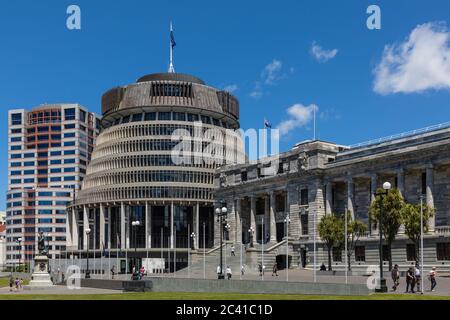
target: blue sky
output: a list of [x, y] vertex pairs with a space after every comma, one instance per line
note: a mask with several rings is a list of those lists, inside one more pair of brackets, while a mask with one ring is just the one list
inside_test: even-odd
[[[196, 75], [212, 86], [233, 89], [241, 104], [241, 124], [243, 128], [261, 128], [265, 117], [275, 126], [283, 127], [281, 150], [286, 150], [299, 141], [312, 138], [311, 113], [313, 106], [318, 107], [317, 138], [343, 144], [352, 144], [425, 126], [450, 121], [450, 77], [448, 31], [450, 24], [450, 2], [445, 0], [419, 1], [366, 1], [360, 0], [330, 1], [234, 1], [157, 1], [119, 0], [25, 1], [17, 0], [0, 3], [0, 102], [2, 125], [0, 144], [3, 155], [0, 159], [0, 209], [4, 209], [7, 184], [7, 110], [13, 108], [29, 108], [44, 103], [78, 102], [99, 114], [101, 94], [109, 88], [130, 83], [146, 73], [166, 71], [168, 64], [168, 24], [173, 20], [177, 45], [175, 49], [175, 71]], [[71, 3], [81, 7], [81, 30], [71, 31], [66, 28], [66, 9]], [[370, 30], [366, 27], [367, 7], [376, 3], [381, 9], [381, 30]], [[402, 48], [411, 48], [410, 52], [402, 53]], [[384, 48], [394, 44], [390, 51]]]

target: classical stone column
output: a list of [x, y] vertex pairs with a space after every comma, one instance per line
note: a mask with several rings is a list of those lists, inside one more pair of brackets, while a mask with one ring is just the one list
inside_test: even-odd
[[215, 203], [215, 205], [213, 208], [214, 215], [213, 213], [214, 220], [214, 247], [219, 246], [220, 246], [221, 229], [220, 226], [220, 217], [216, 214], [216, 210], [217, 208], [221, 208], [220, 205], [220, 203]]
[[300, 215], [298, 211], [299, 210], [294, 210], [293, 209], [291, 213], [291, 197], [293, 197], [292, 191], [290, 188], [286, 188], [286, 196], [285, 194], [286, 202], [285, 206], [286, 214], [289, 218], [290, 216], [290, 223], [288, 227], [289, 229], [289, 238], [293, 239], [291, 238], [297, 239], [300, 237], [301, 231], [301, 226]]
[[99, 244], [101, 249], [104, 247], [105, 243], [105, 209], [103, 204], [100, 205], [99, 226], [99, 230], [100, 244]]
[[78, 225], [78, 221], [77, 212], [75, 208], [76, 207], [72, 207], [71, 212], [72, 219], [71, 223], [72, 235], [72, 246], [78, 249], [79, 243]]
[[236, 201], [236, 244], [241, 244], [242, 242], [242, 219], [241, 202], [241, 198], [238, 198]]
[[348, 177], [347, 180], [347, 210], [351, 212], [351, 216], [353, 220], [355, 219], [354, 204], [354, 184], [353, 179], [352, 177]]
[[251, 202], [250, 221], [250, 228], [252, 228], [254, 232], [253, 233], [253, 242], [256, 243], [256, 198], [253, 194], [251, 197]]
[[171, 203], [170, 221], [170, 248], [174, 249], [174, 205], [172, 201]]
[[[377, 182], [377, 174], [373, 174], [371, 175], [370, 194], [370, 202], [369, 206], [376, 200]], [[376, 229], [372, 226], [374, 226], [374, 222], [371, 219], [369, 214], [369, 234], [378, 235], [379, 235], [378, 228]]]
[[88, 235], [86, 233], [86, 229], [90, 228], [89, 227], [88, 210], [86, 206], [84, 204], [83, 207], [83, 250], [87, 250]]
[[405, 176], [404, 170], [402, 167], [397, 173], [397, 189], [398, 189], [400, 193], [403, 198], [405, 197], [405, 190], [404, 186]]
[[325, 213], [327, 214], [331, 214], [333, 213], [332, 204], [332, 190], [333, 186], [332, 182], [327, 182], [326, 185], [326, 194], [325, 209]]
[[308, 216], [309, 224], [308, 228], [310, 239], [313, 239], [314, 228], [316, 228], [316, 238], [319, 239], [318, 229], [318, 225], [325, 214], [324, 202], [323, 195], [323, 185], [321, 179], [318, 179], [309, 185], [311, 186], [309, 193], [309, 218]]
[[275, 243], [277, 240], [276, 227], [276, 219], [275, 215], [276, 207], [276, 199], [275, 192], [271, 190], [270, 195], [270, 241]]
[[199, 239], [200, 235], [199, 231], [199, 227], [200, 219], [199, 221], [200, 206], [198, 202], [195, 206], [195, 213], [194, 218], [195, 216], [194, 223], [194, 231], [195, 235], [194, 244], [194, 249], [198, 249], [199, 247]]
[[107, 247], [110, 251], [111, 247], [111, 224], [112, 220], [111, 213], [111, 209], [110, 207], [106, 207], [106, 209], [108, 213], [108, 232], [107, 243]]
[[226, 200], [228, 212], [226, 217], [227, 223], [228, 224], [230, 228], [229, 228], [227, 233], [229, 238], [229, 240], [234, 242], [236, 241], [235, 237], [236, 233], [234, 232], [236, 229], [235, 204], [232, 198]]
[[120, 234], [120, 241], [121, 249], [125, 249], [126, 247], [126, 237], [125, 233], [126, 233], [125, 210], [125, 206], [123, 202], [121, 202], [120, 221], [121, 225]]
[[150, 211], [149, 211], [151, 207], [149, 206], [148, 202], [146, 202], [145, 207], [145, 247], [147, 248], [151, 248], [151, 215]]
[[[404, 198], [405, 197], [404, 180], [404, 169], [402, 168], [397, 171], [397, 187], [396, 187], [399, 191], [400, 195]], [[402, 224], [399, 229], [399, 234], [404, 234], [405, 232], [405, 228], [404, 224]]]
[[[429, 207], [434, 208], [434, 198], [433, 194], [434, 188], [434, 172], [433, 167], [434, 166], [430, 165], [426, 168], [426, 203]], [[429, 231], [434, 233], [435, 229], [435, 215], [429, 219]]]

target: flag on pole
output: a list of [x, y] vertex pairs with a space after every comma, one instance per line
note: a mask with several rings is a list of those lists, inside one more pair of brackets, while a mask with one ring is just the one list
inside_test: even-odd
[[265, 118], [264, 119], [264, 124], [265, 128], [272, 128], [272, 126], [270, 122]]
[[172, 24], [171, 22], [170, 29], [170, 38], [172, 50], [176, 45], [176, 43], [174, 38], [174, 34]]

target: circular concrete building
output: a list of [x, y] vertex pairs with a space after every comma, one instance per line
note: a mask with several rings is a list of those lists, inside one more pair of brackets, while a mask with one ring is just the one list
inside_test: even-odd
[[[127, 251], [128, 264], [122, 261], [118, 271], [143, 263], [142, 259], [149, 257], [147, 264], [154, 266], [166, 262], [165, 269], [167, 269], [167, 249], [213, 247], [215, 223], [213, 205], [214, 172], [217, 167], [243, 160], [245, 156], [240, 135], [235, 130], [239, 128], [239, 101], [228, 92], [208, 86], [201, 80], [193, 76], [176, 73], [148, 74], [130, 85], [113, 88], [102, 96], [102, 131], [98, 137], [82, 188], [69, 210], [68, 229], [68, 251], [83, 257], [88, 249], [101, 251], [107, 249], [109, 255], [124, 258], [119, 254]], [[180, 268], [185, 263], [180, 252]]]

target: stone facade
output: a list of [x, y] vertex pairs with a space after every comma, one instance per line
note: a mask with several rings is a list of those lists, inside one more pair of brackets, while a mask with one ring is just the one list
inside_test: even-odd
[[[256, 213], [247, 205], [241, 205], [237, 216], [242, 217], [242, 227], [231, 231], [238, 234], [238, 241], [249, 242], [249, 221], [255, 224], [256, 244], [247, 250], [247, 255], [259, 255], [263, 244], [265, 255], [270, 256], [270, 248], [276, 250], [285, 243], [289, 247], [290, 266], [314, 267], [314, 244], [316, 244], [316, 266], [327, 262], [326, 250], [315, 230], [320, 219], [327, 214], [343, 214], [348, 209], [356, 219], [368, 224], [368, 232], [358, 243], [358, 257], [352, 256], [352, 266], [365, 269], [370, 265], [377, 265], [379, 260], [378, 246], [379, 235], [369, 217], [368, 210], [377, 190], [387, 181], [397, 188], [408, 203], [418, 204], [421, 196], [423, 201], [436, 210], [433, 218], [429, 220], [430, 230], [425, 237], [424, 253], [426, 266], [434, 265], [442, 269], [450, 266], [450, 128], [439, 128], [434, 130], [355, 147], [347, 147], [323, 141], [309, 141], [297, 144], [293, 149], [279, 155], [278, 162], [272, 161], [278, 170], [275, 175], [261, 175], [262, 167], [272, 159], [222, 167], [216, 173], [215, 201], [230, 208], [231, 203], [258, 203], [260, 199], [266, 199], [262, 209], [257, 206]], [[412, 244], [404, 234], [402, 227], [392, 248], [393, 262], [403, 266], [411, 265]], [[338, 269], [343, 267], [345, 258], [342, 251], [342, 261], [337, 253], [332, 264]], [[264, 210], [269, 210], [268, 221], [259, 219]], [[285, 199], [285, 205], [280, 205], [279, 198]], [[273, 257], [281, 262], [283, 257]]]

